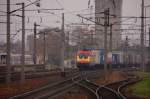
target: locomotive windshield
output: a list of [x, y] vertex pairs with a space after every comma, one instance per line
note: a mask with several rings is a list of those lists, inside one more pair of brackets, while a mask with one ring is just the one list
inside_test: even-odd
[[84, 59], [88, 58], [88, 55], [84, 54], [79, 54], [79, 58], [86, 58]]

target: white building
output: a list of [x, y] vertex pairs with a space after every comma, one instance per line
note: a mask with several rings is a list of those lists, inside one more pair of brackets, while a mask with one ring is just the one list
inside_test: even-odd
[[[104, 10], [109, 8], [110, 14], [110, 24], [115, 24], [112, 27], [112, 42], [113, 40], [112, 44], [112, 48], [115, 49], [118, 47], [119, 47], [121, 40], [121, 31], [119, 31], [120, 27], [121, 27], [120, 22], [121, 22], [121, 18], [120, 18], [122, 14], [121, 15], [122, 11], [122, 0], [96, 0], [95, 3], [95, 21], [99, 23], [104, 24], [104, 14], [100, 12], [104, 12]], [[97, 47], [100, 48], [104, 48], [104, 27], [99, 25], [96, 25], [95, 32], [96, 30]], [[109, 46], [109, 42], [110, 34], [109, 36], [110, 32], [110, 28], [108, 28], [108, 48]], [[113, 15], [117, 16], [115, 17], [111, 16]]]

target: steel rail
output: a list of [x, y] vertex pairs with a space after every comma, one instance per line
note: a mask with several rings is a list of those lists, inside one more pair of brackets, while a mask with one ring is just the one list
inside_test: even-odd
[[112, 89], [117, 91], [119, 86], [129, 81], [129, 79], [125, 79], [123, 80], [118, 81], [110, 83], [109, 83], [105, 85], [104, 86]]
[[[59, 74], [62, 72], [58, 70], [42, 70], [40, 71], [29, 71], [25, 72], [26, 79], [36, 78], [36, 76], [42, 77], [40, 76], [44, 75], [54, 75]], [[74, 75], [79, 73], [79, 71], [75, 70], [66, 70], [66, 74], [68, 75], [72, 74], [71, 75], [73, 74]], [[16, 76], [19, 77], [21, 72], [20, 71], [16, 72], [18, 71], [14, 72], [11, 72], [12, 78], [15, 78]], [[0, 79], [4, 79], [5, 78], [6, 72], [4, 71], [5, 72], [1, 71], [0, 75]]]
[[[21, 99], [19, 98], [24, 99], [41, 99], [50, 98], [48, 97], [53, 98], [59, 96], [59, 95], [64, 93], [65, 92], [70, 88], [77, 84], [78, 82], [82, 80], [82, 77], [83, 75], [81, 74], [78, 74], [78, 76], [76, 76], [69, 78], [66, 80], [58, 82], [53, 84], [47, 85], [43, 87], [27, 92], [22, 94], [11, 97], [8, 99], [19, 99], [17, 98]], [[89, 74], [96, 73], [94, 72], [87, 72], [86, 75], [84, 75], [84, 76], [88, 76]]]
[[129, 81], [124, 83], [118, 87], [118, 90], [117, 90], [119, 94], [122, 98], [122, 99], [126, 99], [128, 98], [124, 96], [121, 92], [121, 90], [127, 86], [138, 82], [143, 80], [143, 78], [138, 76], [137, 76], [131, 80], [129, 80]]
[[120, 96], [121, 99], [127, 99], [121, 92], [122, 89], [129, 85], [137, 82], [142, 80], [142, 78], [133, 74], [132, 74], [128, 72], [127, 71], [128, 78], [126, 79], [111, 83], [109, 83], [103, 86], [109, 89], [110, 90], [114, 91], [116, 94], [116, 95]]
[[[93, 95], [94, 99], [102, 99], [97, 93], [97, 88], [100, 87], [96, 85], [84, 79], [85, 80], [81, 80], [84, 81], [82, 82], [77, 83], [77, 85], [83, 88], [88, 91]], [[84, 82], [84, 84], [82, 83]], [[85, 83], [86, 83], [86, 84], [85, 85]]]
[[117, 93], [118, 92], [110, 88], [103, 86], [99, 88], [97, 92], [98, 92], [99, 95], [101, 95], [102, 99], [107, 99], [109, 97], [110, 98], [111, 96], [111, 99], [122, 99], [122, 97], [119, 97], [121, 96]]
[[104, 86], [100, 86], [96, 84], [89, 81], [90, 80], [84, 79], [86, 80], [81, 80], [84, 82], [81, 82], [77, 85], [79, 85], [87, 90], [88, 90], [95, 96], [94, 99], [107, 99], [109, 97], [110, 98], [111, 96], [111, 99], [122, 99], [118, 93], [116, 93], [118, 92], [110, 88]]
[[[38, 99], [44, 99], [51, 98], [51, 99], [56, 97], [64, 93], [65, 93], [71, 88], [75, 85], [74, 81], [72, 80], [73, 83], [70, 83], [70, 81], [67, 85], [67, 86], [62, 87], [53, 91], [54, 92], [51, 92], [44, 94], [42, 96], [35, 98]], [[77, 82], [77, 81], [76, 80], [76, 82]]]
[[58, 92], [60, 95], [60, 93], [74, 85], [75, 85], [73, 78], [74, 79], [79, 80], [79, 81], [81, 80], [76, 78], [80, 78], [80, 76], [74, 76], [76, 77], [69, 78], [66, 80], [62, 81], [52, 84], [47, 85], [42, 87], [28, 92], [18, 95], [8, 98], [11, 99], [40, 99], [47, 98], [53, 96], [51, 97], [58, 96]]

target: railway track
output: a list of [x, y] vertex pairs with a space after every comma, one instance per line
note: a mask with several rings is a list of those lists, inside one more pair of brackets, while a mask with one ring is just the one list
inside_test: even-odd
[[97, 90], [99, 86], [96, 85], [92, 83], [87, 81], [88, 80], [82, 80], [81, 82], [77, 83], [77, 85], [86, 90], [93, 98], [94, 99], [101, 99], [97, 93]]
[[142, 78], [138, 76], [132, 75], [129, 75], [133, 77], [130, 77], [124, 80], [112, 83], [104, 85], [106, 86], [104, 87], [106, 87], [117, 92], [121, 98], [122, 99], [128, 99], [122, 94], [121, 90], [122, 92], [123, 88], [125, 88], [127, 86], [142, 80]]
[[[25, 78], [28, 79], [37, 78], [49, 76], [61, 75], [61, 71], [59, 70], [52, 70], [54, 71], [50, 70], [44, 70], [42, 71], [33, 71], [25, 72]], [[12, 72], [11, 74], [11, 78], [13, 81], [20, 80], [21, 74], [21, 72]], [[70, 76], [75, 75], [79, 73], [79, 71], [75, 69], [76, 70], [66, 70], [66, 76]], [[0, 73], [0, 82], [5, 82], [6, 72], [4, 73]]]
[[89, 93], [93, 98], [94, 99], [127, 99], [121, 92], [122, 88], [123, 88], [128, 85], [132, 83], [136, 82], [140, 80], [139, 77], [134, 76], [124, 80], [112, 83], [110, 83], [106, 85], [101, 86], [97, 85], [94, 83], [89, 81], [88, 78], [91, 78], [92, 76], [94, 77], [98, 73], [101, 71], [96, 71], [92, 72], [90, 71], [88, 72], [81, 72], [77, 75], [79, 76], [74, 76], [63, 81], [58, 82], [53, 84], [47, 85], [43, 87], [37, 89], [29, 92], [27, 92], [23, 94], [12, 97], [9, 99], [49, 99], [54, 98], [61, 95], [62, 94], [69, 91], [72, 87], [77, 85], [83, 88], [87, 91], [89, 92]]
[[81, 81], [77, 84], [86, 90], [88, 90], [89, 93], [92, 94], [93, 98], [96, 99], [127, 99], [122, 93], [122, 91], [121, 93], [122, 89], [129, 85], [137, 82], [143, 79], [141, 79], [141, 78], [132, 74], [129, 74], [129, 78], [119, 81], [112, 83], [107, 84], [102, 86], [96, 85], [96, 84], [89, 81], [90, 80], [85, 79]]
[[105, 87], [111, 88], [112, 89], [116, 91], [118, 91], [119, 86], [129, 81], [130, 80], [127, 79], [123, 80], [111, 83], [105, 85]]
[[78, 85], [88, 91], [93, 97], [93, 99], [122, 99], [117, 92], [107, 87], [103, 86], [96, 85], [96, 84], [91, 82], [87, 80], [83, 80], [79, 82]]
[[127, 99], [127, 98], [122, 92], [123, 89], [129, 85], [131, 85], [140, 81], [144, 78], [137, 76], [135, 78], [126, 82], [122, 84], [118, 87], [118, 93], [119, 93], [122, 98], [123, 96], [123, 99]]
[[101, 98], [102, 99], [122, 99], [122, 97], [120, 97], [120, 95], [114, 90], [113, 90], [110, 88], [103, 86], [101, 87], [99, 87], [98, 91], [97, 91]]
[[32, 91], [30, 91], [20, 95], [14, 96], [8, 99], [42, 99], [53, 98], [59, 96], [61, 94], [62, 94], [68, 90], [72, 87], [83, 78], [79, 77], [81, 76], [75, 76], [75, 77], [67, 79], [68, 80], [61, 81], [53, 84], [47, 85], [43, 87], [36, 89]]
[[43, 99], [54, 98], [68, 91], [80, 81], [86, 76], [86, 77], [93, 74], [95, 75], [95, 72], [89, 72], [83, 73], [85, 74], [83, 78], [83, 74], [81, 71], [81, 73], [77, 73], [79, 74], [75, 76], [74, 74], [74, 76], [62, 81], [60, 81], [56, 83], [47, 85], [43, 87], [36, 89], [32, 91], [27, 92], [16, 96], [11, 97], [8, 99]]

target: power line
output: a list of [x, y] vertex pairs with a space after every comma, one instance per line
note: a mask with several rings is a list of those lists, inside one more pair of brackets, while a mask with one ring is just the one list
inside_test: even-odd
[[[8, 35], [6, 34], [0, 34], [1, 35]], [[9, 34], [12, 35], [17, 35], [15, 34]]]
[[[25, 6], [24, 9], [25, 8], [38, 2], [40, 1], [38, 0], [35, 1], [29, 4], [25, 5]], [[11, 11], [10, 14], [20, 10], [23, 8], [19, 8], [18, 9]]]
[[[6, 5], [8, 4], [0, 4], [1, 5], [7, 6]], [[15, 4], [9, 4], [12, 5], [17, 5]]]
[[87, 10], [89, 9], [82, 9], [82, 10], [70, 11], [63, 12], [66, 14], [70, 14], [78, 12], [82, 12]]
[[2, 11], [0, 11], [2, 13], [6, 13], [8, 12]]
[[57, 0], [55, 0], [60, 7], [64, 8], [64, 6]]
[[[64, 10], [62, 9], [29, 9], [24, 11], [43, 11], [56, 10]], [[21, 10], [20, 10], [18, 11], [23, 11]]]

